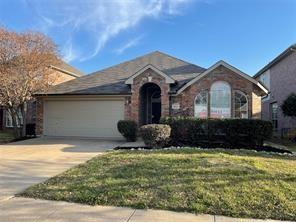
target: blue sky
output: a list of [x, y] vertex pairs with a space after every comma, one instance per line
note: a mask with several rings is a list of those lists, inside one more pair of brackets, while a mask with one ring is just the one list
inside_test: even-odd
[[159, 50], [195, 64], [205, 67], [209, 67], [218, 60], [222, 59], [249, 74], [253, 75], [268, 62], [290, 45], [296, 43], [296, 0], [100, 0], [0, 0], [0, 24], [4, 27], [18, 31], [29, 30], [34, 30], [42, 32], [52, 37], [58, 46], [62, 57], [71, 64], [86, 73], [92, 72], [133, 58], [155, 50]]

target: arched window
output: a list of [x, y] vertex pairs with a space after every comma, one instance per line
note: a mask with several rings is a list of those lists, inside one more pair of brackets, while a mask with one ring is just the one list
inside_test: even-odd
[[243, 92], [239, 91], [235, 91], [234, 112], [234, 117], [237, 118], [248, 118], [248, 102], [247, 97]]
[[202, 91], [197, 95], [195, 99], [194, 110], [194, 116], [200, 118], [207, 118], [208, 116], [208, 92], [206, 91]]
[[231, 116], [231, 88], [229, 84], [225, 82], [221, 81], [216, 81], [218, 82], [213, 83], [211, 87], [210, 96], [210, 117], [213, 118], [230, 118]]

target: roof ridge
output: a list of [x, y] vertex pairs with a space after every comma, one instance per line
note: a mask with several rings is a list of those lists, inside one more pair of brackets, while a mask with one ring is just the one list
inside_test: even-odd
[[135, 58], [121, 62], [117, 64], [109, 66], [100, 70], [87, 74], [87, 76], [89, 76], [95, 74], [99, 72], [101, 72], [110, 68], [112, 68], [122, 65], [126, 63], [129, 63], [141, 58], [145, 57], [154, 53], [159, 52], [157, 51], [153, 51], [148, 53], [147, 53], [143, 55], [135, 57]]
[[112, 66], [107, 67], [103, 69], [90, 73], [84, 76], [88, 76], [93, 75], [106, 70], [110, 68], [112, 68], [120, 66], [126, 63], [129, 63], [141, 58], [146, 57], [153, 54], [157, 53], [171, 58], [185, 63], [189, 65], [189, 64], [206, 70], [206, 68], [200, 66], [189, 62], [178, 58], [163, 52], [159, 51], [160, 50], [156, 50], [145, 54], [141, 56], [138, 56], [130, 60], [124, 61], [118, 64], [116, 64]]
[[206, 69], [206, 68], [200, 66], [184, 60], [171, 55], [157, 50], [154, 52], [157, 52], [161, 54], [169, 57], [180, 61], [188, 64], [196, 66], [201, 68]]

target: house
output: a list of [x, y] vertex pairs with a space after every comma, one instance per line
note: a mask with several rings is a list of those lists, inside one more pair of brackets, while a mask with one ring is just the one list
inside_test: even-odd
[[[56, 75], [54, 77], [55, 80], [53, 84], [55, 85], [74, 79], [83, 75], [83, 73], [78, 70], [77, 69], [62, 61], [60, 61], [58, 65], [54, 66], [50, 66], [54, 71], [52, 75]], [[0, 130], [4, 130], [2, 129], [8, 130], [12, 128], [13, 127], [12, 123], [12, 119], [9, 113], [4, 109], [0, 107]], [[32, 103], [27, 104], [27, 117], [26, 122], [30, 124], [31, 123], [35, 123], [36, 121], [36, 102], [32, 100]]]
[[140, 125], [159, 122], [160, 118], [166, 116], [195, 116], [201, 118], [261, 118], [261, 96], [265, 96], [268, 92], [266, 88], [253, 78], [223, 61], [219, 61], [207, 69], [190, 63], [161, 52], [156, 51], [134, 59], [102, 70], [91, 74], [80, 77], [53, 87], [45, 94], [37, 94], [37, 134], [47, 136], [69, 136], [111, 138], [122, 138], [117, 129], [117, 121], [123, 119], [130, 119], [135, 121]]
[[296, 93], [296, 44], [289, 47], [269, 63], [260, 70], [254, 77], [258, 81], [259, 81], [269, 90], [269, 94], [262, 98], [262, 119], [272, 121], [275, 133], [276, 134], [285, 134], [289, 129], [296, 128], [296, 121], [291, 118], [285, 117], [282, 112], [280, 107], [286, 98], [292, 93]]

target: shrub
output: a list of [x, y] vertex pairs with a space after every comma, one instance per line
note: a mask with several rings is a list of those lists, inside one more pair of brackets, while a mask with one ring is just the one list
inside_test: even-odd
[[283, 112], [284, 116], [286, 116], [296, 118], [296, 94], [293, 93], [287, 97], [281, 106], [281, 108]]
[[131, 120], [120, 120], [117, 124], [118, 131], [125, 137], [127, 141], [133, 142], [136, 141], [138, 128], [136, 122]]
[[148, 124], [150, 125], [145, 125], [140, 128], [140, 133], [146, 145], [151, 148], [161, 148], [168, 144], [171, 132], [171, 128], [169, 125], [161, 124]]
[[161, 123], [170, 125], [172, 130], [171, 137], [172, 145], [183, 146], [183, 145], [190, 146], [224, 147], [235, 148], [247, 147], [252, 148], [262, 146], [264, 141], [272, 136], [272, 126], [271, 122], [261, 120], [249, 119], [201, 119], [189, 117], [167, 117], [161, 119]]
[[169, 125], [171, 128], [171, 144], [180, 146], [185, 145], [196, 145], [196, 143], [201, 141], [202, 140], [207, 140], [207, 138], [205, 138], [205, 121], [206, 120], [189, 117], [163, 117], [165, 118], [161, 118], [160, 123]]

